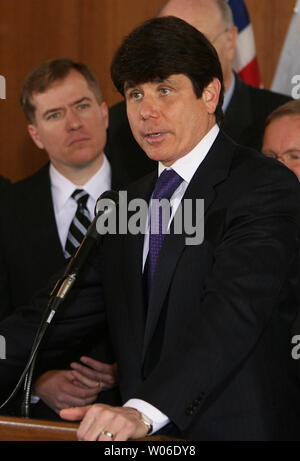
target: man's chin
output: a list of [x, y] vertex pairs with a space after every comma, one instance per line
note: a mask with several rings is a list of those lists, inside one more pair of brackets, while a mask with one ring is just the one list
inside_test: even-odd
[[143, 145], [142, 148], [148, 157], [152, 160], [160, 162], [164, 161], [168, 156], [163, 150], [156, 149], [152, 149], [147, 146]]

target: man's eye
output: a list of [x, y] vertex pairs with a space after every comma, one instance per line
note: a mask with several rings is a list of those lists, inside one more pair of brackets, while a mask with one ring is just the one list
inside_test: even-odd
[[140, 100], [142, 97], [142, 93], [140, 92], [134, 91], [130, 93], [130, 98], [134, 100]]
[[57, 112], [50, 114], [47, 118], [47, 120], [55, 119], [59, 118], [60, 114], [59, 112]]
[[160, 90], [161, 94], [166, 95], [170, 94], [171, 90], [167, 88], [161, 88]]
[[296, 152], [292, 152], [294, 153], [290, 153], [289, 155], [292, 160], [299, 160], [300, 158], [300, 153]]
[[89, 104], [87, 103], [83, 103], [79, 105], [76, 107], [80, 110], [83, 110], [89, 107]]

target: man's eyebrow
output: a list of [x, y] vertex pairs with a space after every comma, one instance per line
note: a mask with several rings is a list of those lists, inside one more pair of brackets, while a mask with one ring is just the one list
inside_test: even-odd
[[50, 114], [61, 110], [64, 108], [61, 107], [55, 107], [57, 108], [53, 108], [49, 109], [43, 113], [42, 117], [45, 118]]
[[290, 148], [284, 151], [283, 154], [285, 153], [296, 152], [300, 152], [300, 147], [293, 147], [295, 148]]
[[138, 86], [139, 84], [136, 83], [131, 81], [126, 81], [124, 84], [124, 92], [126, 92], [128, 90], [133, 88], [134, 87]]
[[90, 97], [86, 96], [82, 97], [81, 99], [77, 100], [71, 104], [72, 106], [75, 105], [79, 104], [85, 101], [92, 101], [92, 99]]
[[276, 154], [276, 152], [271, 149], [267, 148], [266, 149], [262, 149], [262, 152], [265, 153], [269, 153]]
[[[43, 114], [43, 118], [46, 118], [49, 114], [54, 113], [63, 109], [63, 107], [56, 107], [54, 108], [49, 109]], [[73, 106], [79, 104], [85, 101], [91, 101], [91, 99], [92, 98], [85, 96], [75, 101], [70, 105]]]

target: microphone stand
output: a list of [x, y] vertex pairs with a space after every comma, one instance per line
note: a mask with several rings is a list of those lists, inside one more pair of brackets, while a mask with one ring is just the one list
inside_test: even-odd
[[[51, 294], [46, 313], [37, 333], [31, 352], [28, 370], [25, 376], [24, 385], [24, 395], [21, 407], [21, 413], [23, 417], [28, 418], [30, 417], [30, 410], [32, 387], [32, 383], [35, 365], [37, 358], [39, 347], [44, 336], [49, 326], [52, 321], [57, 310], [60, 305], [64, 300], [76, 280], [76, 274], [74, 272], [73, 274], [65, 275], [57, 282]], [[79, 247], [72, 259], [76, 257], [76, 255], [79, 251], [80, 247]]]
[[[49, 310], [55, 298], [54, 297], [64, 279], [64, 277], [58, 281], [55, 286], [50, 295], [50, 299], [47, 308], [46, 312], [43, 317], [34, 340], [30, 355], [26, 365], [15, 387], [12, 392], [9, 396], [0, 407], [0, 409], [3, 409], [16, 395], [21, 386], [24, 379], [28, 382], [27, 378], [27, 374], [33, 362], [35, 362], [35, 358], [40, 344], [45, 333], [51, 321], [51, 318], [49, 318]], [[29, 408], [26, 414], [29, 415]], [[24, 413], [22, 410], [22, 416]]]

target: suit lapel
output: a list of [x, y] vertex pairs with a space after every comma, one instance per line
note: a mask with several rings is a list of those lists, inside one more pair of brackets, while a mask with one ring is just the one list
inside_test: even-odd
[[28, 234], [27, 239], [32, 241], [32, 245], [36, 248], [36, 252], [41, 254], [51, 267], [57, 268], [64, 264], [65, 260], [61, 246], [56, 223], [52, 198], [49, 171], [49, 164], [47, 164], [33, 176], [30, 179], [30, 189], [32, 198], [30, 208], [24, 209], [24, 222], [28, 223], [29, 227], [34, 225], [34, 232]]
[[42, 169], [38, 178], [39, 202], [39, 207], [38, 214], [41, 225], [40, 231], [41, 235], [40, 241], [47, 242], [47, 247], [42, 251], [46, 252], [50, 250], [49, 256], [50, 260], [56, 260], [61, 265], [65, 263], [65, 259], [61, 245], [57, 228], [52, 197], [51, 190], [51, 186], [49, 172], [49, 164]]
[[[182, 253], [185, 248], [185, 240], [187, 236], [184, 232], [180, 235], [170, 233], [166, 237], [159, 258], [155, 274], [153, 278], [151, 296], [149, 302], [147, 319], [144, 340], [143, 355], [144, 357], [158, 322], [161, 310], [166, 299], [169, 288], [171, 284], [174, 271]], [[205, 215], [215, 199], [215, 186], [227, 178], [232, 159], [232, 153], [234, 144], [221, 132], [204, 160], [197, 170], [187, 189], [183, 199], [191, 199], [195, 203], [195, 199], [204, 199], [204, 209]]]

